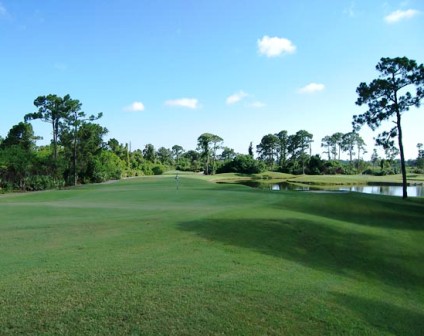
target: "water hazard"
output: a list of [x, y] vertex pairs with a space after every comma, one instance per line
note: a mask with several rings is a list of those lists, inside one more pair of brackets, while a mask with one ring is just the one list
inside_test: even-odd
[[[358, 192], [370, 194], [374, 194], [396, 196], [402, 196], [402, 186], [384, 185], [373, 186], [369, 185], [347, 186], [330, 186], [320, 187], [305, 185], [301, 185], [284, 182], [282, 183], [267, 184], [262, 182], [252, 181], [244, 181], [242, 184], [256, 188], [270, 189], [276, 191], [283, 190], [306, 191], [315, 191], [348, 192]], [[424, 187], [421, 185], [417, 185], [413, 186], [408, 186], [407, 189], [408, 196], [415, 197], [424, 197]]]

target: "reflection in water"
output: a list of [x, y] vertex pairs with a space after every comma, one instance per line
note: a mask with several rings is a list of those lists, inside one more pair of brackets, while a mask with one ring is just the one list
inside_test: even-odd
[[[276, 191], [281, 190], [310, 191], [346, 191], [359, 192], [363, 193], [384, 195], [397, 196], [402, 196], [402, 186], [390, 186], [386, 185], [382, 186], [333, 186], [326, 188], [319, 188], [312, 186], [291, 184], [286, 182], [277, 184], [268, 184], [255, 181], [247, 181], [242, 183], [255, 188], [264, 188], [274, 190]], [[417, 186], [408, 186], [407, 188], [408, 196], [415, 197], [424, 197], [424, 188], [421, 184]]]
[[[366, 193], [371, 194], [375, 194], [395, 196], [402, 196], [402, 186], [352, 186], [340, 188], [340, 190], [345, 190]], [[417, 197], [424, 197], [424, 191], [423, 186], [408, 186], [407, 189], [408, 196]]]

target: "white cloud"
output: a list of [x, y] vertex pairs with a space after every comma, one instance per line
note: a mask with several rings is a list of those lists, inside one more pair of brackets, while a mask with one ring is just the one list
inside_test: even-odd
[[402, 20], [409, 19], [419, 14], [420, 12], [417, 10], [411, 9], [407, 9], [409, 10], [397, 10], [391, 13], [384, 18], [386, 22], [390, 24], [398, 22]]
[[144, 111], [145, 109], [144, 103], [136, 101], [130, 105], [124, 108], [125, 111], [133, 112]]
[[226, 99], [226, 103], [230, 105], [230, 104], [234, 104], [240, 101], [249, 95], [243, 91], [238, 91], [240, 92], [235, 93], [232, 95], [231, 95]]
[[310, 83], [305, 86], [299, 89], [298, 92], [302, 94], [306, 94], [311, 93], [322, 91], [325, 89], [325, 85], [320, 83]]
[[257, 41], [258, 49], [259, 49], [259, 53], [264, 55], [268, 57], [274, 57], [278, 56], [282, 54], [290, 54], [296, 52], [296, 46], [289, 40], [285, 38], [275, 37], [264, 36]]
[[164, 103], [168, 106], [183, 107], [192, 109], [196, 109], [199, 107], [199, 103], [197, 99], [193, 98], [180, 98], [182, 99], [169, 100]]
[[255, 101], [250, 104], [248, 106], [252, 108], [262, 108], [266, 106], [266, 104], [260, 101]]

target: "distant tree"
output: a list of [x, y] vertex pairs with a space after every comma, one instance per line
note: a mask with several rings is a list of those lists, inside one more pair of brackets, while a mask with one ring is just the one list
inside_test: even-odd
[[386, 162], [386, 164], [387, 162], [394, 173], [397, 173], [398, 172], [396, 168], [396, 159], [399, 155], [399, 150], [397, 147], [393, 146], [391, 147], [389, 147], [385, 148]]
[[361, 159], [361, 152], [362, 154], [366, 153], [365, 147], [365, 143], [361, 136], [357, 133], [355, 131], [344, 134], [342, 138], [342, 150], [348, 153], [349, 157], [349, 162], [352, 163], [354, 154], [358, 156], [357, 157], [358, 163]]
[[234, 149], [227, 147], [223, 147], [223, 150], [220, 156], [221, 160], [225, 161], [229, 161], [235, 158], [236, 156], [236, 152], [235, 154]]
[[385, 151], [386, 159], [392, 161], [394, 161], [399, 154], [399, 149], [395, 147], [388, 147], [390, 148], [386, 148]]
[[[424, 97], [424, 64], [417, 65], [416, 61], [403, 57], [399, 58], [382, 58], [375, 68], [380, 72], [379, 78], [374, 80], [369, 84], [360, 83], [357, 89], [358, 97], [356, 104], [360, 106], [364, 104], [368, 104], [368, 109], [364, 114], [353, 116], [353, 125], [357, 129], [366, 124], [373, 130], [379, 127], [383, 121], [393, 119], [395, 124], [393, 128], [378, 135], [376, 143], [386, 148], [394, 147], [394, 140], [397, 136], [400, 155], [403, 186], [403, 198], [407, 198], [407, 186], [405, 156], [403, 146], [403, 136], [401, 122], [401, 117], [402, 113], [408, 111], [411, 106], [420, 107], [420, 102]], [[411, 94], [408, 88], [415, 87], [415, 95]]]
[[21, 122], [15, 125], [9, 130], [8, 134], [4, 140], [0, 144], [0, 148], [5, 148], [10, 147], [15, 145], [27, 151], [34, 150], [36, 140], [40, 139], [40, 137], [36, 137], [34, 134], [33, 128], [31, 124], [25, 122]]
[[205, 174], [209, 176], [209, 170], [211, 151], [210, 145], [211, 143], [211, 139], [213, 135], [209, 133], [203, 133], [203, 134], [199, 136], [197, 140], [198, 142], [198, 149], [201, 153], [201, 157], [202, 157], [205, 163]]
[[284, 168], [286, 165], [287, 158], [288, 152], [288, 134], [286, 130], [283, 130], [276, 134], [275, 135], [277, 136], [278, 140], [276, 147], [277, 155], [277, 160], [280, 167], [280, 168]]
[[116, 155], [122, 160], [125, 161], [126, 157], [126, 152], [127, 150], [124, 144], [119, 143], [118, 139], [112, 138], [108, 140], [107, 144], [107, 148]]
[[198, 143], [198, 148], [201, 152], [201, 155], [204, 160], [205, 164], [205, 174], [207, 175], [210, 173], [209, 168], [210, 164], [212, 164], [212, 174], [214, 174], [216, 169], [215, 162], [216, 164], [216, 153], [219, 148], [221, 143], [224, 142], [222, 138], [216, 135], [209, 133], [204, 133], [197, 138]]
[[253, 174], [262, 172], [265, 168], [263, 163], [256, 160], [249, 155], [237, 154], [232, 160], [225, 162], [222, 166], [218, 168], [218, 173], [225, 173], [229, 172], [245, 174]]
[[256, 147], [259, 159], [265, 162], [270, 170], [273, 166], [275, 162], [277, 155], [277, 146], [279, 141], [278, 137], [274, 134], [269, 134], [262, 137], [261, 141]]
[[96, 156], [93, 161], [93, 173], [90, 179], [93, 182], [102, 182], [114, 179], [120, 179], [122, 174], [125, 169], [125, 162], [118, 157], [115, 153], [106, 150], [102, 150], [99, 155]]
[[22, 190], [26, 190], [26, 179], [30, 176], [35, 160], [35, 139], [38, 139], [34, 135], [32, 126], [28, 123], [21, 122], [18, 124], [13, 126], [9, 131], [6, 137], [0, 145], [0, 184], [8, 184], [14, 188], [18, 188]]
[[331, 137], [333, 145], [334, 146], [332, 151], [334, 159], [336, 159], [336, 155], [337, 155], [337, 159], [340, 160], [340, 155], [342, 148], [343, 137], [343, 133], [339, 132], [335, 132]]
[[376, 149], [374, 147], [373, 152], [371, 156], [371, 161], [373, 165], [373, 167], [377, 165], [379, 158], [378, 154]]
[[171, 150], [164, 147], [160, 147], [157, 151], [157, 152], [156, 156], [161, 164], [166, 165], [172, 165], [173, 158], [172, 157], [172, 152]]
[[417, 146], [418, 151], [418, 155], [416, 161], [416, 166], [421, 169], [424, 169], [424, 154], [423, 145], [422, 143], [418, 143]]
[[190, 150], [184, 153], [183, 153], [181, 157], [180, 166], [184, 166], [185, 170], [198, 171], [201, 169], [201, 154], [198, 152], [194, 150]]
[[305, 174], [305, 168], [307, 157], [306, 150], [310, 147], [313, 137], [313, 135], [305, 130], [300, 130], [295, 134], [289, 136], [288, 143], [288, 151], [291, 155], [291, 159], [294, 163], [294, 167], [296, 167], [298, 162], [302, 162], [302, 173]]
[[252, 158], [254, 157], [253, 146], [252, 142], [250, 142], [248, 149], [248, 155], [252, 157]]
[[317, 175], [322, 174], [322, 173], [325, 169], [324, 162], [320, 157], [319, 155], [313, 155], [315, 156], [311, 156], [308, 162], [307, 167], [308, 174], [313, 175]]
[[342, 138], [342, 149], [343, 151], [348, 153], [349, 157], [349, 161], [351, 164], [353, 160], [353, 156], [357, 153], [355, 151], [358, 135], [356, 132], [350, 132], [345, 134], [344, 134]]
[[[101, 118], [103, 114], [99, 112], [97, 116], [92, 115], [88, 116], [81, 109], [82, 105], [79, 100], [71, 99], [69, 95], [67, 95], [63, 98], [64, 110], [64, 121], [62, 125], [63, 130], [62, 133], [68, 131], [71, 136], [72, 140], [72, 162], [74, 179], [73, 180], [73, 184], [76, 185], [78, 180], [77, 168], [78, 156], [79, 156], [77, 152], [78, 148], [78, 131], [81, 126], [82, 125], [87, 122], [91, 122], [97, 120]], [[61, 141], [62, 140], [60, 135], [59, 137]], [[62, 142], [65, 146], [67, 144]]]
[[178, 145], [174, 145], [172, 148], [172, 152], [173, 158], [175, 160], [177, 167], [179, 164], [179, 160], [180, 156], [184, 153], [184, 148], [182, 146]]
[[125, 159], [126, 167], [130, 168], [128, 167], [130, 167], [131, 150], [131, 141], [128, 145], [128, 143], [125, 144], [126, 160]]
[[26, 180], [30, 175], [34, 159], [34, 152], [25, 149], [18, 145], [11, 145], [0, 150], [0, 184], [2, 188], [19, 189], [25, 192], [26, 188]]
[[136, 149], [130, 153], [130, 169], [138, 171], [143, 169], [142, 168], [142, 167], [144, 160], [142, 152], [140, 149]]
[[37, 97], [34, 101], [34, 105], [38, 108], [38, 112], [29, 113], [24, 116], [25, 121], [31, 120], [40, 119], [45, 122], [50, 123], [52, 127], [52, 133], [53, 137], [52, 141], [53, 147], [53, 158], [56, 162], [58, 152], [57, 147], [61, 128], [63, 119], [69, 116], [69, 103], [73, 104], [69, 94], [62, 98], [54, 94], [50, 94], [46, 96], [41, 96]]
[[331, 155], [333, 152], [334, 144], [333, 140], [331, 136], [325, 136], [325, 137], [321, 139], [321, 147], [324, 147], [325, 149], [324, 153], [327, 154], [328, 158], [328, 160], [331, 160]]
[[216, 170], [217, 152], [218, 149], [222, 148], [223, 139], [220, 137], [214, 134], [211, 140], [212, 146], [212, 174], [215, 174]]
[[144, 149], [143, 151], [143, 155], [144, 159], [153, 163], [157, 162], [156, 161], [156, 152], [154, 146], [151, 144], [146, 144]]
[[[98, 178], [95, 175], [96, 162], [99, 157], [106, 148], [106, 144], [104, 143], [103, 138], [108, 132], [107, 128], [95, 123], [84, 123], [78, 128], [78, 132], [77, 136], [79, 140], [77, 144], [77, 152], [79, 156], [78, 161], [79, 162], [78, 166], [77, 175], [83, 183], [95, 182], [99, 182]], [[74, 174], [72, 174], [73, 178]]]
[[357, 169], [357, 173], [361, 173], [362, 171], [366, 169], [366, 164], [361, 155], [367, 154], [366, 145], [362, 137], [358, 134], [357, 133], [356, 140], [356, 147], [357, 159], [355, 163], [356, 169]]
[[420, 158], [424, 158], [424, 150], [421, 148], [423, 148], [423, 144], [422, 143], [418, 143], [417, 146], [418, 152], [418, 156], [416, 157]]
[[366, 149], [366, 145], [365, 142], [362, 137], [358, 134], [356, 136], [356, 141], [357, 159], [358, 161], [361, 160], [361, 151], [363, 155], [367, 153]]

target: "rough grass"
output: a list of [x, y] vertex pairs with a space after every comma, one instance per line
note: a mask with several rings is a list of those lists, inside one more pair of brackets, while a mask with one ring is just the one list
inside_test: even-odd
[[88, 186], [69, 190], [0, 196], [0, 334], [62, 335], [172, 335], [205, 335], [226, 334], [249, 335], [320, 335], [324, 334], [383, 335], [422, 335], [424, 331], [424, 223], [424, 200], [357, 194], [327, 194], [261, 191], [234, 185], [218, 185], [192, 176], [180, 176], [178, 192], [173, 176], [130, 179], [110, 184]]

